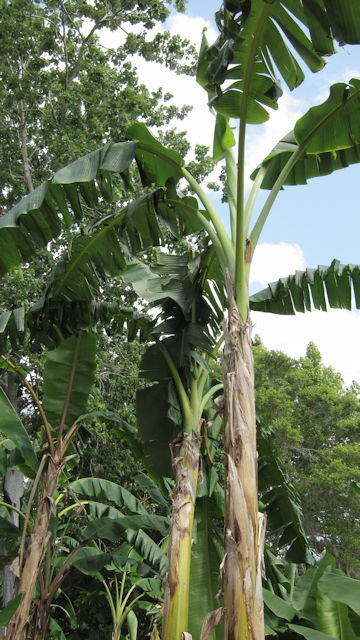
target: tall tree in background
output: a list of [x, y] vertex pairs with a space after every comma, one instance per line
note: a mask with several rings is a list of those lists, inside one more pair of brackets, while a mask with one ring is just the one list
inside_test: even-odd
[[260, 342], [254, 350], [257, 414], [265, 430], [270, 430], [280, 456], [293, 483], [299, 489], [304, 515], [304, 526], [314, 549], [321, 553], [324, 548], [336, 557], [338, 566], [351, 576], [359, 577], [360, 557], [358, 526], [359, 497], [351, 487], [352, 482], [360, 481], [359, 464], [360, 460], [359, 431], [360, 409], [358, 398], [359, 388], [355, 383], [348, 389], [344, 388], [340, 375], [331, 368], [322, 365], [320, 353], [313, 343], [309, 344], [305, 357], [296, 360], [280, 352], [268, 351]]
[[[135, 68], [131, 65], [131, 56], [135, 53], [155, 58], [174, 69], [190, 72], [194, 62], [191, 47], [188, 42], [166, 32], [152, 40], [146, 37], [146, 31], [166, 19], [169, 12], [165, 2], [155, 0], [150, 3], [133, 0], [125, 4], [119, 0], [85, 3], [78, 0], [55, 1], [20, 0], [11, 4], [5, 0], [1, 2], [0, 49], [0, 94], [1, 114], [0, 137], [1, 143], [0, 204], [9, 206], [71, 158], [96, 148], [109, 138], [116, 140], [123, 137], [127, 126], [136, 117], [144, 118], [148, 124], [160, 126], [174, 117], [181, 117], [182, 113], [172, 106], [167, 107], [163, 90], [157, 86], [151, 95], [144, 86], [139, 84]], [[129, 32], [115, 50], [100, 45], [99, 36], [103, 28], [113, 31], [124, 28]], [[142, 27], [142, 36], [132, 37], [131, 29], [135, 26]], [[182, 2], [176, 1], [176, 7], [181, 8]]]

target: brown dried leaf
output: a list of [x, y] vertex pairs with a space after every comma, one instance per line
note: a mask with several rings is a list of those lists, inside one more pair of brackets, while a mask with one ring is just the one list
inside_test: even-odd
[[17, 556], [13, 561], [10, 566], [10, 569], [13, 574], [18, 578], [20, 578], [20, 572], [19, 557]]
[[213, 631], [218, 624], [222, 620], [224, 611], [223, 607], [208, 613], [205, 618], [204, 621], [201, 632], [200, 640], [206, 640]]

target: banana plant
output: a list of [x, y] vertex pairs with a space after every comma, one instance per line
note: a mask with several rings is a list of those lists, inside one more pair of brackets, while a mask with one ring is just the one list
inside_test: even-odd
[[[67, 480], [70, 455], [63, 460], [64, 478], [58, 477], [58, 481], [52, 496], [45, 501], [50, 503], [49, 511], [44, 513], [44, 490], [49, 487], [50, 470], [42, 473], [26, 430], [4, 394], [1, 396], [1, 427], [9, 438], [2, 445], [8, 449], [12, 445], [17, 448], [18, 456], [11, 459], [30, 477], [35, 478], [34, 484], [42, 482], [41, 499], [33, 520], [31, 515], [36, 486], [33, 487], [25, 513], [19, 511], [24, 523], [24, 528], [18, 556], [16, 561], [19, 568], [27, 540], [27, 552], [23, 572], [38, 583], [32, 582], [33, 589], [27, 611], [21, 612], [21, 605], [27, 594], [22, 590], [1, 614], [4, 625], [9, 622], [8, 637], [21, 637], [23, 624], [36, 640], [44, 640], [49, 625], [55, 626], [51, 616], [53, 602], [72, 566], [89, 575], [97, 574], [105, 566], [111, 571], [118, 571], [130, 562], [140, 576], [151, 574], [164, 575], [166, 571], [166, 554], [144, 530], [148, 529], [158, 531], [163, 537], [168, 531], [168, 518], [149, 514], [140, 501], [126, 489], [112, 482], [96, 478], [84, 478], [71, 482]], [[83, 395], [93, 378], [93, 335], [91, 341], [85, 340], [86, 354], [75, 358], [70, 371], [72, 349], [70, 344], [61, 344], [51, 355], [53, 365], [45, 365], [44, 401], [51, 415], [53, 399], [61, 403], [61, 394], [54, 394], [53, 379], [48, 390], [47, 376], [54, 376], [54, 361], [57, 366], [57, 384], [66, 378], [66, 374], [72, 373], [72, 380], [65, 399], [70, 395], [68, 414], [79, 410], [84, 403]], [[15, 543], [22, 533], [6, 518], [2, 517], [0, 524], [1, 533]], [[96, 543], [96, 539], [113, 542], [124, 539], [122, 546], [116, 553], [102, 551]], [[34, 536], [38, 547], [42, 545], [42, 553], [37, 572], [31, 573], [34, 562]], [[68, 535], [69, 517], [73, 513], [78, 520], [77, 525], [78, 534], [76, 538]], [[135, 619], [129, 606], [125, 615], [134, 629]], [[6, 365], [23, 377], [25, 372], [7, 361]], [[59, 365], [66, 368], [59, 377]], [[15, 509], [10, 505], [3, 503], [2, 508]], [[118, 627], [115, 633], [119, 633], [120, 619], [116, 618]], [[40, 510], [42, 529], [38, 525]], [[26, 586], [22, 578], [19, 588]], [[27, 385], [28, 391], [33, 392], [32, 386]], [[31, 534], [25, 538], [27, 529]]]
[[[205, 406], [222, 388], [222, 384], [209, 385], [209, 360], [215, 357], [221, 343], [217, 338], [222, 312], [211, 291], [210, 283], [216, 281], [220, 293], [222, 285], [215, 276], [219, 266], [212, 247], [208, 246], [199, 254], [192, 249], [183, 255], [174, 256], [158, 252], [152, 266], [145, 265], [139, 261], [132, 262], [122, 277], [133, 284], [136, 292], [160, 307], [158, 322], [151, 333], [157, 341], [146, 350], [141, 363], [142, 374], [150, 385], [137, 392], [137, 408], [138, 432], [145, 444], [148, 465], [164, 475], [169, 475], [173, 465], [176, 488], [173, 501], [171, 529], [168, 547], [168, 571], [164, 603], [162, 632], [164, 637], [178, 637], [188, 616], [191, 579], [191, 552], [199, 470], [201, 439], [201, 427], [206, 423], [202, 418]], [[211, 313], [210, 300], [211, 296], [220, 316]]]
[[[99, 197], [112, 201], [111, 174], [118, 173], [128, 184], [130, 163], [135, 159], [144, 188], [155, 186], [156, 190], [121, 208], [72, 243], [67, 269], [58, 269], [48, 293], [52, 300], [67, 299], [90, 300], [100, 280], [127, 269], [129, 255], [164, 242], [164, 228], [176, 238], [203, 230], [209, 237], [227, 287], [228, 320], [225, 325], [225, 342], [223, 362], [224, 390], [225, 504], [225, 549], [224, 568], [225, 638], [261, 640], [264, 635], [261, 572], [264, 535], [264, 517], [258, 514], [256, 434], [249, 292], [249, 275], [253, 257], [261, 232], [280, 189], [287, 184], [303, 184], [311, 177], [323, 175], [359, 160], [359, 126], [360, 82], [357, 78], [332, 86], [328, 100], [307, 112], [297, 123], [293, 132], [267, 157], [254, 176], [254, 185], [246, 202], [244, 182], [246, 124], [260, 124], [268, 119], [268, 108], [276, 109], [281, 90], [277, 77], [281, 76], [291, 90], [300, 85], [304, 77], [303, 65], [315, 73], [325, 66], [323, 56], [334, 53], [336, 42], [360, 43], [360, 13], [356, 0], [340, 4], [330, 0], [307, 2], [299, 0], [225, 0], [216, 17], [220, 34], [212, 47], [203, 38], [196, 78], [206, 90], [211, 108], [217, 113], [214, 140], [214, 159], [225, 159], [231, 235], [227, 234], [220, 218], [203, 190], [186, 169], [182, 158], [175, 152], [164, 148], [141, 123], [136, 123], [128, 130], [129, 142], [109, 145], [62, 170], [9, 211], [0, 221], [0, 271], [4, 272], [30, 257], [32, 251], [60, 233], [62, 227], [83, 219], [81, 200], [89, 206], [98, 206]], [[190, 400], [175, 366], [173, 354], [160, 343], [158, 347], [174, 382], [184, 429], [174, 459], [175, 472], [183, 466], [188, 485], [184, 494], [184, 483], [177, 482], [177, 490], [184, 500], [174, 504], [174, 534], [167, 590], [169, 606], [165, 606], [164, 640], [178, 640], [187, 629], [187, 606], [180, 595], [176, 607], [172, 595], [182, 592], [182, 579], [188, 584], [188, 560], [178, 563], [182, 552], [188, 559], [193, 517], [193, 501], [197, 475], [199, 412], [194, 411], [190, 402], [201, 390], [203, 371], [191, 381]], [[270, 193], [261, 211], [256, 213], [255, 202], [260, 188], [268, 188]], [[229, 118], [239, 119], [238, 153], [236, 159], [231, 149], [236, 145]], [[178, 184], [183, 177], [198, 199], [181, 195]], [[172, 564], [184, 567], [179, 573], [171, 571]], [[177, 517], [180, 505], [187, 505], [181, 512], [187, 520]], [[345, 279], [335, 278], [334, 283], [341, 288]], [[186, 536], [180, 538], [176, 520]]]
[[316, 563], [305, 571], [301, 573], [301, 568], [295, 565], [288, 567], [281, 561], [276, 561], [276, 569], [278, 576], [277, 583], [281, 582], [281, 589], [276, 591], [272, 587], [271, 582], [267, 581], [264, 593], [266, 627], [268, 635], [283, 635], [289, 638], [297, 638], [301, 636], [307, 640], [329, 640], [329, 638], [340, 640], [359, 637], [360, 610], [359, 606], [360, 582], [347, 576], [335, 567], [335, 559], [329, 554], [325, 553]]
[[[65, 551], [71, 562], [68, 566], [71, 571], [75, 569], [88, 576], [90, 580], [99, 580], [103, 587], [105, 597], [109, 605], [113, 623], [113, 640], [118, 640], [123, 623], [126, 619], [131, 637], [136, 639], [137, 618], [133, 608], [139, 598], [145, 601], [143, 606], [156, 610], [152, 601], [157, 602], [160, 594], [161, 582], [165, 575], [167, 566], [165, 550], [153, 541], [146, 529], [156, 530], [164, 535], [168, 527], [168, 519], [149, 513], [141, 502], [127, 490], [115, 483], [104, 479], [91, 477], [78, 479], [63, 486], [55, 501], [58, 508], [58, 538], [63, 520], [67, 532], [69, 515], [74, 514], [71, 522], [77, 522], [77, 531], [80, 523], [80, 533], [66, 534]], [[55, 549], [54, 566], [63, 565], [63, 551], [58, 539]], [[59, 595], [60, 602], [66, 604], [66, 586]], [[68, 547], [73, 550], [69, 555]]]
[[[68, 450], [80, 427], [79, 419], [85, 411], [88, 396], [94, 379], [95, 361], [95, 334], [87, 333], [74, 336], [62, 342], [58, 348], [48, 354], [45, 365], [43, 396], [43, 405], [39, 400], [35, 391], [28, 381], [26, 372], [8, 360], [5, 356], [1, 356], [2, 365], [17, 375], [21, 380], [30, 395], [42, 421], [42, 431], [41, 436], [45, 444], [41, 460], [38, 464], [36, 453], [21, 421], [1, 389], [1, 429], [18, 450], [23, 470], [28, 470], [28, 475], [34, 479], [23, 524], [23, 528], [18, 556], [16, 560], [17, 574], [19, 578], [18, 593], [22, 595], [22, 599], [8, 626], [7, 638], [23, 638], [25, 635], [36, 582], [41, 575], [41, 568], [44, 560], [49, 557], [49, 541], [51, 537], [51, 520], [53, 512], [53, 498], [62, 472], [67, 462], [72, 458], [73, 454], [68, 455]], [[29, 538], [27, 538], [30, 515], [36, 496], [38, 501], [35, 518]], [[49, 589], [47, 563], [44, 575], [40, 580], [41, 587], [45, 590]], [[34, 638], [41, 638], [41, 629], [37, 628]], [[45, 620], [39, 620], [40, 627]]]

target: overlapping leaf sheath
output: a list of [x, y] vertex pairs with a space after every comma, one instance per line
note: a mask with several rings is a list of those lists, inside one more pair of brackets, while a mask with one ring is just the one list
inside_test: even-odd
[[168, 551], [169, 567], [166, 586], [164, 606], [162, 640], [180, 640], [183, 632], [187, 632], [189, 597], [191, 550], [193, 523], [199, 462], [199, 457], [201, 440], [198, 431], [192, 431], [183, 435], [179, 443], [175, 446], [173, 464], [176, 482], [176, 491], [173, 501], [171, 528]]
[[225, 407], [224, 422], [224, 438], [226, 469], [226, 493], [224, 580], [225, 633], [225, 640], [262, 640], [264, 636], [261, 571], [265, 528], [264, 515], [258, 514], [257, 491], [257, 461], [253, 363], [250, 321], [244, 322], [235, 305], [230, 307], [228, 323], [225, 328], [225, 340], [223, 364]]
[[27, 552], [25, 564], [21, 576], [18, 591], [18, 593], [25, 593], [24, 598], [8, 626], [8, 630], [6, 640], [24, 640], [31, 604], [39, 569], [51, 535], [49, 531], [49, 524], [53, 506], [53, 496], [57, 486], [59, 476], [62, 466], [62, 461], [49, 458], [48, 468], [45, 476], [40, 501]]

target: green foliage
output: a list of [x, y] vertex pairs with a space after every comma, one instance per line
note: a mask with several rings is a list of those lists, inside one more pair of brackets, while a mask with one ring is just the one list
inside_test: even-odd
[[[29, 103], [36, 116], [31, 120], [24, 101], [5, 73], [4, 63], [0, 69], [14, 106], [6, 104], [10, 120], [14, 116], [22, 154], [22, 172], [29, 194], [0, 220], [0, 272], [5, 273], [56, 238], [72, 238], [50, 280], [45, 296], [36, 309], [49, 320], [52, 303], [59, 317], [66, 308], [56, 303], [92, 304], [108, 278], [121, 275], [152, 303], [161, 304], [160, 322], [149, 327], [154, 342], [142, 356], [141, 368], [147, 382], [157, 384], [137, 390], [138, 433], [120, 417], [113, 418], [119, 432], [151, 469], [166, 473], [170, 468], [167, 444], [177, 432], [197, 429], [205, 404], [219, 387], [206, 385], [210, 359], [221, 345], [215, 341], [227, 302], [224, 284], [226, 266], [235, 286], [236, 303], [245, 321], [248, 313], [248, 273], [251, 256], [275, 196], [293, 170], [299, 183], [316, 172], [306, 165], [307, 156], [344, 150], [347, 165], [357, 160], [359, 81], [333, 87], [328, 101], [309, 112], [296, 125], [294, 135], [268, 158], [258, 175], [269, 171], [275, 181], [269, 198], [247, 241], [253, 201], [244, 209], [242, 168], [246, 123], [263, 123], [268, 117], [267, 108], [276, 108], [282, 90], [276, 77], [279, 73], [292, 90], [304, 79], [303, 64], [316, 72], [324, 66], [322, 55], [334, 52], [334, 40], [359, 42], [360, 26], [355, 0], [351, 0], [339, 10], [330, 0], [303, 4], [300, 0], [273, 2], [228, 0], [216, 16], [221, 35], [211, 48], [204, 38], [196, 77], [209, 93], [209, 103], [219, 113], [213, 154], [217, 160], [225, 155], [228, 173], [227, 196], [230, 203], [232, 238], [228, 237], [222, 223], [204, 193], [184, 165], [183, 154], [166, 148], [154, 138], [142, 121], [128, 126], [134, 114], [143, 120], [144, 95], [131, 76], [131, 67], [123, 60], [127, 52], [137, 52], [151, 60], [160, 41], [164, 44], [163, 61], [174, 66], [181, 44], [164, 38], [148, 43], [143, 34], [128, 37], [125, 48], [107, 54], [100, 51], [93, 34], [104, 25], [115, 31], [124, 16], [133, 24], [143, 23], [147, 29], [167, 15], [163, 2], [131, 2], [124, 12], [121, 1], [111, 0], [107, 14], [102, 3], [84, 5], [73, 0], [54, 12], [51, 4], [38, 3], [37, 23], [32, 22], [31, 3], [24, 0], [23, 43], [29, 42], [30, 60], [18, 69], [19, 56], [11, 49], [21, 91], [30, 86], [42, 87]], [[169, 518], [147, 513], [144, 505], [110, 483], [88, 479], [74, 486], [91, 496], [87, 508], [91, 520], [79, 535], [84, 544], [100, 537], [115, 545], [127, 533], [128, 542], [136, 547], [140, 568], [142, 548], [164, 572], [164, 561], [141, 527], [166, 535]], [[290, 560], [306, 559], [307, 546], [297, 496], [290, 485], [266, 436], [281, 431], [265, 408], [263, 442], [262, 489], [272, 528], [283, 529], [279, 547], [286, 546]], [[265, 599], [270, 612], [286, 622], [269, 621], [272, 631], [295, 631], [312, 640], [321, 632], [340, 637], [342, 628], [352, 628], [347, 606], [353, 607], [353, 584], [343, 584], [344, 601], [337, 600], [340, 584], [319, 588], [316, 596], [318, 619], [315, 625], [291, 628], [287, 623], [303, 616], [290, 601], [297, 588], [289, 592], [267, 593]], [[196, 516], [199, 547], [194, 565], [194, 581], [206, 592], [206, 609], [213, 601], [216, 574], [210, 556], [219, 556], [219, 548], [208, 548], [210, 526], [216, 534], [216, 517], [222, 515], [221, 500], [223, 496], [216, 472], [204, 466], [198, 493], [203, 508], [215, 500], [215, 524], [207, 518], [204, 510]], [[307, 307], [310, 285], [315, 305], [324, 306], [324, 281], [330, 299], [340, 306], [349, 304], [350, 278], [336, 262], [328, 271], [281, 283], [283, 288], [302, 287], [297, 303]], [[299, 429], [298, 403], [310, 409], [317, 385], [305, 385], [302, 379], [293, 405], [288, 401], [285, 414], [297, 420], [286, 431], [287, 440], [281, 443], [290, 472], [299, 458], [303, 483], [316, 477], [309, 473], [310, 463], [292, 447], [291, 436], [305, 449], [305, 437]], [[70, 429], [85, 401], [71, 396], [70, 386], [60, 385], [60, 399], [56, 395], [56, 384], [44, 383], [44, 398], [53, 428], [60, 420], [59, 445], [65, 426]], [[137, 258], [153, 246], [205, 230], [213, 244], [203, 243], [201, 255], [172, 256], [160, 254], [147, 266]], [[50, 131], [38, 109], [41, 104], [49, 112], [61, 136], [54, 136], [38, 155], [39, 161], [48, 153], [46, 168], [58, 169], [53, 178], [32, 190], [32, 174], [38, 184], [48, 175], [32, 161], [31, 148], [38, 149], [36, 136]], [[357, 459], [356, 445], [349, 451], [348, 433], [338, 445], [324, 426], [319, 450], [339, 454], [326, 469], [328, 478], [339, 471], [349, 453]], [[68, 377], [74, 389], [82, 390], [73, 362], [57, 350], [49, 355], [46, 376], [54, 380], [54, 366], [66, 363], [60, 381]], [[60, 170], [64, 149], [61, 140], [77, 149], [90, 142], [84, 132], [84, 118], [93, 136], [87, 155]], [[87, 550], [78, 564], [87, 573], [115, 565], [114, 557]], [[170, 119], [174, 111], [157, 105], [162, 93], [147, 96], [148, 126]], [[25, 333], [24, 311], [12, 310], [1, 317], [2, 333]], [[234, 141], [229, 128], [228, 117], [240, 118], [238, 175], [230, 151]], [[121, 64], [129, 86], [119, 112], [117, 99], [122, 92], [114, 63]], [[105, 133], [115, 138], [126, 126], [130, 142], [103, 145], [104, 131], [101, 120], [106, 123]], [[185, 177], [207, 211], [200, 210], [196, 199], [180, 192], [180, 178]], [[30, 29], [50, 23], [42, 49]], [[80, 21], [86, 16], [95, 27], [88, 37], [81, 36]], [[142, 183], [141, 196], [129, 204], [128, 192], [132, 179], [136, 191]], [[92, 498], [110, 496], [117, 506], [94, 502]], [[84, 376], [87, 389], [94, 370], [91, 361]], [[5, 6], [10, 27], [16, 23], [9, 4]], [[328, 173], [336, 167], [337, 155], [327, 159]], [[319, 369], [314, 352], [309, 354], [310, 368]], [[8, 202], [15, 196], [9, 184], [4, 182]], [[39, 51], [49, 55], [33, 69]], [[99, 116], [98, 103], [108, 116], [110, 110], [115, 120]], [[85, 304], [80, 322], [92, 315]], [[71, 333], [74, 314], [64, 322]], [[137, 514], [118, 515], [124, 506]], [[349, 119], [355, 135], [346, 135]], [[278, 385], [276, 399], [287, 393]], [[49, 523], [55, 540], [57, 522]], [[198, 149], [198, 157], [205, 163], [205, 151]], [[195, 635], [199, 633], [199, 620], [194, 621]], [[53, 68], [64, 68], [60, 79]], [[114, 601], [106, 584], [109, 605]], [[12, 171], [12, 164], [6, 161], [2, 164]], [[75, 126], [81, 135], [71, 136]], [[116, 202], [115, 213], [107, 206]], [[137, 164], [138, 176], [130, 167]], [[73, 234], [78, 225], [82, 234]]]
[[352, 310], [352, 287], [355, 293], [355, 304], [358, 309], [360, 305], [360, 268], [356, 265], [344, 265], [335, 259], [329, 267], [320, 266], [316, 269], [306, 269], [306, 271], [298, 271], [293, 275], [280, 279], [276, 282], [269, 284], [267, 288], [255, 294], [250, 297], [250, 305], [253, 310], [289, 315], [299, 312], [310, 311], [313, 307], [325, 311], [329, 308], [342, 308]]
[[65, 428], [70, 429], [86, 410], [89, 393], [94, 380], [95, 364], [96, 338], [94, 334], [88, 333], [77, 336], [73, 336], [62, 342], [59, 347], [47, 354], [44, 371], [43, 400], [44, 406], [48, 419], [55, 430]]
[[[118, 0], [90, 5], [79, 0], [73, 0], [59, 4], [34, 0], [24, 0], [19, 3], [3, 3], [0, 44], [0, 123], [0, 180], [2, 186], [0, 196], [0, 218], [4, 212], [2, 205], [7, 208], [71, 160], [102, 145], [107, 138], [118, 140], [124, 137], [127, 126], [139, 117], [152, 126], [159, 127], [185, 115], [190, 107], [179, 109], [168, 103], [171, 96], [160, 89], [151, 93], [139, 82], [130, 58], [135, 52], [150, 58], [159, 55], [165, 65], [180, 72], [189, 72], [194, 55], [189, 43], [166, 32], [162, 36], [149, 39], [147, 30], [167, 18], [169, 2], [154, 0], [150, 3], [131, 1], [124, 7]], [[30, 329], [33, 338], [41, 337], [36, 349], [45, 341], [50, 332], [54, 341], [53, 323], [58, 325], [63, 335], [67, 335], [65, 317], [79, 318], [76, 329], [89, 325], [88, 309], [75, 303], [65, 308], [51, 303], [49, 322], [45, 326], [38, 321], [42, 310], [34, 309], [35, 317], [26, 317], [23, 328], [22, 311], [16, 312], [17, 306], [24, 306], [25, 310], [43, 294], [50, 271], [64, 247], [71, 245], [72, 235], [66, 232], [66, 213], [63, 209], [64, 220], [61, 239], [53, 242], [49, 252], [40, 253], [38, 244], [30, 249], [31, 263], [1, 280], [1, 310], [10, 310], [0, 320], [0, 332], [6, 331], [4, 343], [9, 334], [12, 348], [19, 348], [17, 337], [22, 331], [23, 349], [27, 350], [25, 327]], [[133, 40], [131, 51], [128, 45], [133, 35], [127, 26], [128, 38], [115, 49], [104, 48], [99, 41], [105, 27], [115, 32], [125, 20], [141, 31]], [[38, 239], [49, 233], [48, 224], [50, 213], [46, 207]], [[84, 219], [98, 219], [99, 211], [93, 213], [85, 202]], [[175, 7], [184, 11], [184, 1], [176, 0]], [[186, 63], [180, 61], [186, 55]], [[100, 207], [103, 214], [109, 212]]]
[[6, 626], [10, 619], [11, 619], [22, 600], [23, 600], [24, 595], [23, 593], [18, 595], [1, 611], [0, 612], [0, 625], [1, 627]]
[[[197, 500], [196, 515], [196, 525], [195, 542], [192, 553], [190, 596], [191, 608], [189, 616], [189, 630], [193, 637], [200, 637], [203, 622], [207, 613], [214, 610], [220, 606], [219, 595], [221, 588], [219, 569], [223, 556], [223, 546], [221, 522], [222, 515], [221, 510], [217, 509], [215, 501], [203, 496]], [[217, 640], [223, 637], [223, 625], [217, 625], [214, 635]]]
[[37, 457], [30, 439], [24, 426], [21, 420], [12, 406], [9, 400], [0, 386], [0, 429], [18, 449], [24, 462], [24, 467], [27, 467], [28, 471], [31, 475], [35, 475], [37, 468]]
[[321, 363], [321, 357], [315, 345], [310, 343], [305, 357], [297, 361], [279, 352], [269, 352], [260, 344], [254, 350], [257, 411], [263, 430], [268, 429], [293, 485], [297, 487], [304, 515], [305, 530], [313, 546], [318, 550], [325, 548], [336, 556], [338, 564], [347, 572], [357, 576], [360, 568], [360, 552], [357, 530], [357, 514], [360, 507], [359, 496], [349, 488], [352, 481], [360, 481], [359, 471], [360, 451], [358, 443], [360, 409], [358, 399], [358, 387], [355, 383], [350, 389], [344, 389], [340, 375]]
[[[21, 196], [70, 160], [101, 145], [105, 136], [118, 140], [122, 138], [129, 123], [137, 117], [144, 117], [149, 124], [161, 126], [163, 122], [182, 115], [181, 111], [166, 103], [162, 90], [152, 93], [139, 83], [130, 56], [137, 52], [149, 58], [159, 55], [168, 67], [186, 71], [192, 63], [193, 53], [188, 43], [165, 34], [152, 40], [146, 37], [146, 30], [165, 20], [168, 14], [166, 4], [160, 0], [154, 0], [150, 3], [132, 0], [124, 8], [118, 0], [112, 0], [105, 5], [99, 2], [92, 5], [76, 0], [56, 5], [52, 1], [25, 0], [20, 3], [3, 3], [0, 45], [1, 115], [0, 138], [2, 142], [0, 176], [3, 190], [0, 196], [3, 204], [10, 205]], [[104, 49], [99, 42], [99, 35], [105, 27], [115, 32], [124, 21], [144, 29], [137, 37], [130, 32], [126, 41], [115, 49]], [[184, 52], [187, 57], [187, 64], [180, 63]]]
[[131, 513], [146, 514], [147, 511], [140, 501], [135, 498], [130, 492], [115, 483], [105, 479], [91, 478], [81, 478], [70, 483], [69, 488], [70, 492], [73, 492], [80, 496], [83, 496], [87, 498], [95, 498], [98, 500], [104, 500], [113, 502], [119, 507], [126, 507]]
[[358, 602], [359, 590], [359, 582], [346, 576], [336, 568], [334, 558], [329, 554], [325, 554], [315, 566], [308, 568], [296, 581], [294, 571], [291, 579], [286, 582], [280, 596], [264, 588], [264, 600], [266, 607], [265, 617], [267, 628], [267, 634], [272, 636], [285, 633], [286, 637], [295, 638], [300, 635], [309, 640], [325, 640], [331, 638], [338, 640], [343, 640], [357, 637], [358, 626], [360, 621]]
[[[297, 122], [294, 130], [282, 139], [252, 174], [252, 178], [256, 178], [261, 166], [266, 170], [260, 187], [264, 189], [271, 189], [289, 160], [297, 154], [297, 158], [282, 184], [287, 185], [306, 184], [310, 178], [326, 175], [360, 161], [360, 132], [358, 128], [357, 119], [360, 91], [360, 81], [356, 79], [351, 79], [348, 84], [338, 83], [331, 87], [329, 98], [322, 104], [312, 108], [301, 118]], [[302, 152], [299, 157], [300, 148]]]
[[313, 559], [306, 534], [303, 527], [303, 517], [299, 495], [284, 469], [278, 456], [277, 449], [273, 442], [275, 433], [269, 433], [265, 434], [261, 428], [261, 424], [258, 424], [258, 433], [257, 442], [259, 458], [259, 489], [262, 508], [267, 516], [267, 524], [270, 535], [272, 531], [281, 532], [281, 536], [277, 540], [276, 549], [281, 551], [285, 546], [286, 550], [286, 557], [287, 562], [312, 564]]
[[[223, 314], [221, 307], [213, 294], [212, 285], [222, 301], [225, 297], [223, 281], [217, 260], [211, 247], [203, 249], [201, 253], [191, 249], [184, 255], [170, 255], [159, 252], [155, 254], [154, 261], [150, 267], [139, 262], [133, 263], [124, 275], [125, 279], [133, 283], [136, 292], [160, 307], [159, 320], [149, 337], [157, 341], [145, 351], [140, 366], [142, 374], [146, 381], [153, 384], [137, 391], [137, 418], [140, 437], [146, 445], [146, 456], [150, 469], [166, 475], [171, 475], [171, 462], [169, 444], [185, 427], [187, 418], [174, 384], [169, 366], [164, 356], [164, 348], [177, 370], [185, 392], [190, 395], [192, 382], [199, 375], [198, 370], [206, 372], [208, 368], [207, 360], [216, 344], [214, 338], [218, 335]], [[211, 308], [217, 312], [211, 315]], [[192, 420], [196, 422], [195, 413]], [[162, 341], [157, 340], [162, 335]]]

